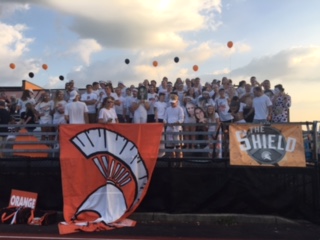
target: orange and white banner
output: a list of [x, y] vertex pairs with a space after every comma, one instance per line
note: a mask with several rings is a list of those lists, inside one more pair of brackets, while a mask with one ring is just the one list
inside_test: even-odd
[[131, 226], [136, 223], [126, 218], [136, 209], [141, 202], [147, 191], [156, 162], [158, 155], [160, 141], [163, 129], [163, 124], [90, 124], [86, 125], [60, 125], [60, 158], [61, 164], [65, 222], [59, 224], [59, 230], [61, 234], [79, 231], [83, 231], [106, 230], [124, 226]]
[[272, 166], [299, 167], [305, 167], [306, 165], [301, 125], [295, 124], [286, 125], [280, 124], [269, 125], [243, 124], [232, 124], [230, 127], [230, 163], [231, 165]]

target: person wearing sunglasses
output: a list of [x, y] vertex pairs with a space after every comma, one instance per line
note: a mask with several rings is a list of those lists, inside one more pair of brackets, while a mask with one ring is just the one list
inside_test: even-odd
[[114, 103], [115, 101], [113, 97], [107, 97], [103, 100], [101, 108], [99, 112], [99, 117], [98, 122], [101, 123], [118, 123], [118, 120], [117, 115], [114, 108]]

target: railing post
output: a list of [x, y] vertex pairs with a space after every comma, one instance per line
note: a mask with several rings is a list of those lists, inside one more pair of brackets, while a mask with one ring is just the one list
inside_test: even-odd
[[318, 152], [318, 123], [319, 122], [315, 121], [313, 123], [313, 147], [314, 165], [315, 177], [313, 193], [314, 197], [315, 214], [316, 219], [319, 219], [320, 215], [320, 182], [319, 171]]
[[318, 141], [319, 143], [318, 136], [319, 138], [318, 129], [318, 123], [319, 122], [315, 121], [313, 123], [313, 141], [314, 143], [313, 154], [315, 161], [316, 162], [318, 163], [319, 154], [317, 153], [319, 153], [319, 149], [317, 148], [319, 148]]

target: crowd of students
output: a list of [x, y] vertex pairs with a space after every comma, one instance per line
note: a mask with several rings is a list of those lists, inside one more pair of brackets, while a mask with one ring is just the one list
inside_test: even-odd
[[[272, 89], [269, 79], [259, 83], [254, 75], [248, 83], [244, 80], [236, 84], [226, 77], [219, 80], [215, 79], [211, 82], [202, 83], [200, 78], [182, 80], [178, 78], [173, 82], [169, 81], [167, 77], [164, 77], [159, 85], [155, 80], [145, 80], [137, 86], [132, 85], [127, 88], [123, 82], [118, 82], [116, 86], [110, 81], [101, 81], [86, 85], [84, 90], [78, 90], [73, 80], [66, 83], [64, 90], [48, 91], [42, 92], [36, 101], [32, 90], [24, 90], [21, 97], [17, 99], [7, 96], [3, 91], [0, 95], [0, 101], [5, 102], [4, 106], [0, 108], [6, 109], [11, 114], [20, 114], [20, 123], [26, 125], [27, 131], [33, 131], [35, 127], [28, 127], [28, 124], [38, 123], [44, 126], [41, 131], [50, 131], [52, 127], [46, 127], [47, 124], [122, 123], [144, 123], [161, 122], [166, 123], [166, 131], [178, 132], [182, 130], [181, 123], [208, 123], [207, 130], [215, 134], [215, 125], [222, 123], [244, 123], [289, 122], [289, 109], [291, 105], [291, 98], [280, 83]], [[196, 126], [191, 124], [184, 126], [184, 131], [197, 131]], [[0, 123], [5, 124], [11, 121], [2, 115], [4, 111], [0, 111]], [[195, 139], [194, 135], [184, 137], [191, 140]], [[193, 148], [195, 144], [187, 144], [187, 147]], [[176, 139], [177, 134], [173, 134], [171, 139]]]

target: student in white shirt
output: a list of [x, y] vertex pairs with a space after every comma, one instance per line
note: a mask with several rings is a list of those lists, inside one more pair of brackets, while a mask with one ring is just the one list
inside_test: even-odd
[[262, 89], [259, 85], [258, 87], [254, 87], [254, 88], [253, 92], [255, 97], [253, 99], [254, 116], [253, 123], [261, 123], [270, 122], [272, 118], [272, 103], [269, 97], [263, 93]]
[[[184, 121], [184, 111], [182, 107], [180, 105], [178, 99], [178, 95], [174, 94], [172, 94], [171, 93], [169, 103], [170, 101], [170, 106], [166, 109], [165, 114], [164, 121], [167, 125], [166, 129], [167, 135], [166, 133], [167, 140], [171, 140], [182, 141], [182, 135], [176, 133], [182, 131], [182, 127], [181, 125]], [[177, 150], [172, 153], [172, 157], [176, 157], [177, 152], [178, 153], [180, 158], [184, 157], [183, 156], [183, 152], [182, 154], [181, 149], [182, 144], [180, 142], [176, 143], [172, 143], [167, 145], [168, 147], [172, 147]]]
[[89, 85], [86, 85], [86, 92], [81, 95], [81, 97], [80, 101], [85, 103], [86, 104], [88, 109], [88, 113], [89, 123], [96, 123], [97, 121], [96, 105], [98, 97], [96, 93], [93, 92], [93, 88], [91, 84], [87, 84]]
[[[50, 98], [50, 96], [49, 92], [44, 92], [46, 93], [43, 93], [41, 101], [36, 105], [35, 109], [39, 115], [39, 124], [44, 124], [42, 125], [48, 124], [52, 124], [52, 120], [53, 120], [52, 116], [54, 107], [54, 103], [53, 102]], [[52, 126], [42, 126], [40, 130], [44, 133], [48, 132], [52, 132], [53, 130]], [[42, 134], [41, 137], [42, 140], [45, 140], [47, 138], [52, 140], [54, 136], [50, 136]]]
[[106, 97], [102, 103], [102, 106], [99, 112], [99, 118], [98, 122], [101, 123], [119, 123], [118, 118], [114, 108], [114, 103], [115, 101], [113, 97]]
[[89, 123], [88, 114], [88, 109], [86, 104], [80, 101], [80, 96], [78, 92], [74, 90], [75, 91], [70, 92], [70, 99], [68, 100], [72, 101], [68, 103], [65, 108], [65, 117], [67, 122], [69, 122], [69, 124], [85, 124]]

